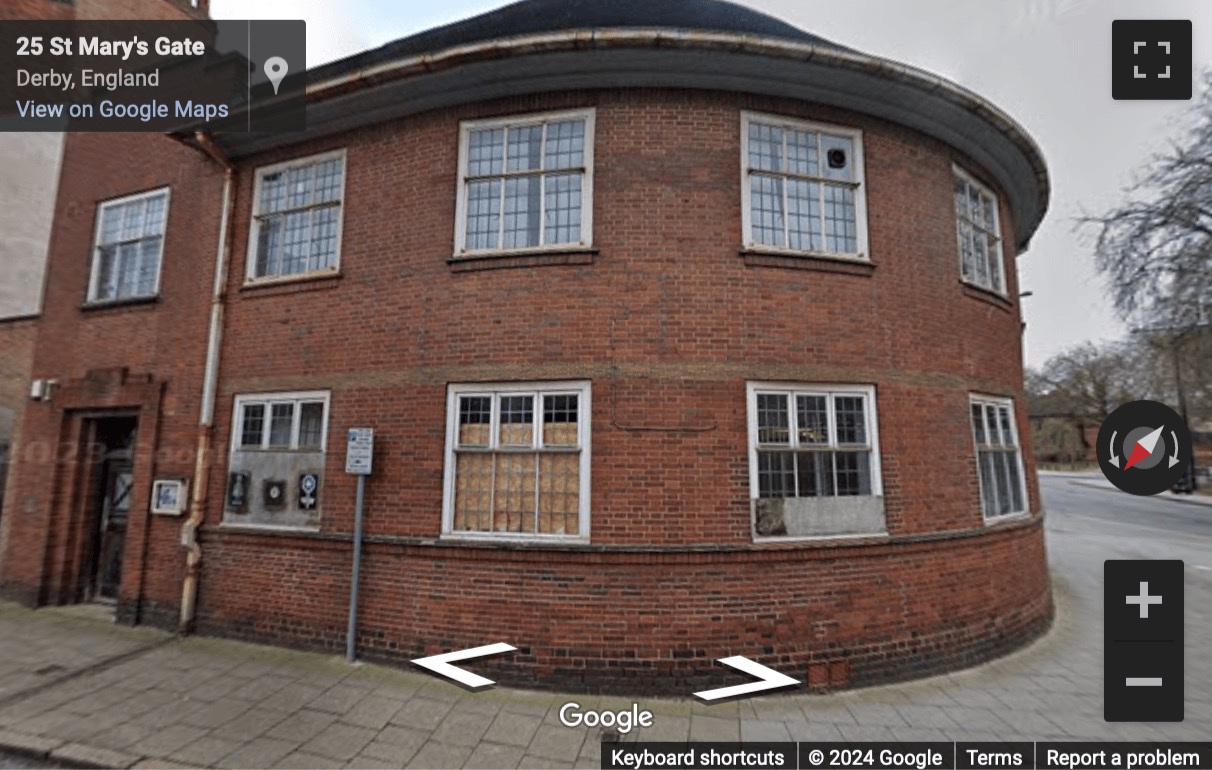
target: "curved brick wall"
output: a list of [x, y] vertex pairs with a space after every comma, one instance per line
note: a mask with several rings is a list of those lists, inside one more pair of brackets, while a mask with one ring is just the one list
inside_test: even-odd
[[[1021, 346], [1013, 243], [1004, 242], [1009, 301], [963, 286], [959, 276], [952, 191], [954, 163], [995, 189], [980, 168], [939, 141], [877, 119], [796, 102], [725, 93], [622, 89], [541, 95], [445, 109], [240, 161], [212, 478], [208, 489], [197, 628], [205, 633], [333, 650], [344, 649], [355, 480], [343, 473], [342, 435], [350, 426], [376, 427], [375, 475], [369, 478], [359, 647], [367, 657], [395, 660], [506, 640], [521, 651], [474, 667], [506, 683], [535, 687], [684, 695], [704, 685], [737, 681], [713, 659], [742, 654], [825, 688], [863, 685], [969, 665], [1023, 644], [1047, 627], [1052, 609], [1033, 461], [1024, 456], [1030, 516], [988, 525], [983, 521], [968, 406], [972, 392], [1014, 399], [1021, 445], [1031, 446], [1022, 397]], [[592, 386], [591, 543], [566, 546], [460, 544], [441, 537], [447, 384], [458, 383], [588, 379]], [[754, 544], [751, 532], [746, 382], [862, 384], [875, 387], [887, 536], [861, 540]], [[595, 107], [594, 254], [557, 264], [512, 259], [470, 270], [452, 261], [460, 120]], [[742, 254], [740, 139], [742, 109], [862, 129], [871, 266]], [[320, 531], [310, 534], [240, 530], [221, 523], [234, 397], [239, 394], [312, 390], [331, 393]], [[92, 324], [129, 330], [129, 352], [94, 346], [54, 312], [43, 323], [63, 345], [39, 353], [40, 376], [81, 377], [94, 359], [131, 363], [165, 381], [159, 451], [191, 449], [200, 374], [149, 341], [198, 324], [213, 266], [217, 220], [210, 215], [190, 239], [170, 230], [172, 282], [156, 307], [109, 310]], [[243, 288], [254, 169], [340, 147], [347, 153], [340, 277]], [[180, 594], [179, 521], [151, 518], [141, 569], [124, 576], [120, 617], [174, 626]], [[88, 251], [95, 188], [121, 176], [101, 137], [80, 134], [68, 147], [93, 159], [89, 173], [64, 184], [58, 206], [77, 213], [57, 235], [61, 261]], [[194, 221], [176, 208], [188, 189], [204, 212], [217, 205], [222, 178], [204, 160], [185, 165], [174, 152], [148, 153], [141, 188], [174, 184], [172, 222]], [[9, 590], [38, 586], [32, 559], [5, 566]], [[189, 457], [157, 462], [156, 472], [190, 473]], [[1013, 232], [1003, 195], [1002, 230]], [[53, 291], [79, 295], [78, 281]]]
[[[475, 671], [512, 686], [639, 694], [689, 695], [694, 690], [737, 683], [713, 660], [738, 653], [801, 678], [817, 689], [868, 685], [969, 666], [1013, 649], [1046, 630], [1053, 611], [1046, 571], [1027, 568], [1044, 562], [1041, 526], [1032, 523], [987, 534], [874, 545], [736, 550], [541, 553], [440, 547], [372, 545], [367, 547], [358, 644], [362, 657], [392, 662], [506, 640], [520, 652], [471, 666]], [[271, 611], [301, 594], [332, 595], [347, 591], [348, 544], [280, 538], [269, 558], [255, 538], [223, 534], [211, 547], [217, 555], [206, 575], [201, 632], [343, 652], [345, 619], [319, 603], [285, 614]], [[282, 574], [298, 576], [268, 588]], [[264, 590], [241, 592], [251, 582]]]
[[[987, 528], [982, 519], [968, 410], [971, 391], [1015, 397], [1023, 437], [1019, 319], [1017, 305], [963, 287], [957, 271], [952, 163], [980, 176], [981, 170], [939, 142], [882, 121], [798, 103], [714, 93], [619, 90], [532, 97], [441, 111], [258, 160], [252, 166], [342, 146], [348, 154], [341, 283], [307, 294], [277, 288], [249, 291], [230, 307], [222, 402], [243, 391], [331, 388], [334, 433], [362, 423], [378, 427], [376, 473], [368, 483], [367, 549], [359, 646], [367, 656], [394, 660], [505, 640], [523, 652], [478, 666], [503, 681], [533, 687], [684, 693], [698, 684], [732, 680], [712, 660], [741, 653], [830, 687], [861, 685], [967, 665], [1016, 647], [1048, 626], [1051, 601], [1039, 518]], [[440, 539], [447, 382], [588, 379], [593, 386], [591, 547], [461, 546]], [[588, 106], [596, 107], [594, 256], [591, 264], [526, 266], [462, 272], [449, 263], [454, 220], [459, 120]], [[753, 545], [750, 520], [745, 382], [754, 381], [872, 383], [876, 386], [888, 541]], [[741, 255], [740, 110], [755, 110], [863, 129], [872, 271]], [[326, 507], [319, 537], [277, 537], [208, 527], [200, 609], [202, 631], [335, 649], [343, 647], [352, 512], [346, 504]], [[352, 501], [352, 484], [330, 446], [327, 499]], [[1012, 243], [1006, 243], [1008, 295], [1018, 296]], [[236, 254], [243, 254], [248, 211], [241, 206]], [[306, 315], [300, 303], [321, 301], [323, 318]], [[1040, 507], [1028, 456], [1030, 509]], [[261, 356], [235, 341], [260, 337]], [[346, 296], [377, 309], [372, 322]], [[410, 211], [407, 221], [383, 221], [391, 210]], [[246, 173], [239, 193], [247, 201], [252, 173]], [[304, 363], [288, 353], [302, 343]]]

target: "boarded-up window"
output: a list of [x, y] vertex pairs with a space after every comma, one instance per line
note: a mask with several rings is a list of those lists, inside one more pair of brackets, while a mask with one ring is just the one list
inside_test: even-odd
[[588, 386], [557, 385], [521, 391], [500, 389], [486, 391], [460, 387], [453, 389], [451, 450], [448, 461], [452, 478], [448, 490], [448, 532], [558, 537], [585, 536], [584, 518], [587, 495], [583, 494], [587, 471]]

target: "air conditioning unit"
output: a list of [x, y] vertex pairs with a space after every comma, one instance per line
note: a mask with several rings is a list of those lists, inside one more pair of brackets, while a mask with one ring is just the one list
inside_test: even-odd
[[32, 381], [30, 396], [31, 400], [43, 400], [48, 394], [49, 388], [46, 380], [42, 379], [36, 379]]

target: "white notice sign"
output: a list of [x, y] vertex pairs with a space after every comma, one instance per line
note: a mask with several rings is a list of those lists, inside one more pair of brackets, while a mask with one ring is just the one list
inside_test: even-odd
[[349, 474], [362, 475], [370, 475], [372, 470], [373, 440], [374, 429], [369, 428], [355, 428], [348, 431], [346, 462], [345, 472]]

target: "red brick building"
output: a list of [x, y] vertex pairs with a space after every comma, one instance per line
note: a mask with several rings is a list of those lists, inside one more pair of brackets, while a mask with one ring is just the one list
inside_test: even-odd
[[1049, 185], [1041, 154], [1020, 126], [977, 95], [922, 71], [844, 48], [747, 9], [711, 0], [660, 3], [530, 0], [309, 72], [308, 131], [289, 135], [69, 135], [32, 376], [58, 383], [27, 409], [22, 431], [49, 449], [23, 459], [2, 570], [4, 591], [32, 605], [112, 600], [120, 620], [321, 649], [344, 649], [353, 543], [355, 478], [343, 472], [348, 428], [375, 428], [374, 471], [368, 479], [358, 644], [362, 656], [397, 660], [504, 640], [519, 650], [477, 667], [500, 681], [544, 687], [680, 693], [727, 678], [715, 658], [742, 654], [824, 688], [858, 685], [966, 666], [1021, 645], [1045, 629], [1053, 612], [1023, 400], [1016, 259], [1046, 211]]
[[[10, 452], [21, 452], [20, 446], [10, 446], [22, 409], [29, 398], [35, 322], [40, 311], [52, 205], [60, 172], [62, 134], [42, 133], [0, 134], [0, 196], [8, 204], [0, 219], [0, 262], [6, 266], [5, 280], [0, 287], [0, 507], [5, 495]], [[209, 0], [7, 0], [0, 5], [0, 22], [14, 20], [94, 21], [103, 20], [187, 20], [208, 18]], [[6, 526], [0, 517], [0, 560]]]

